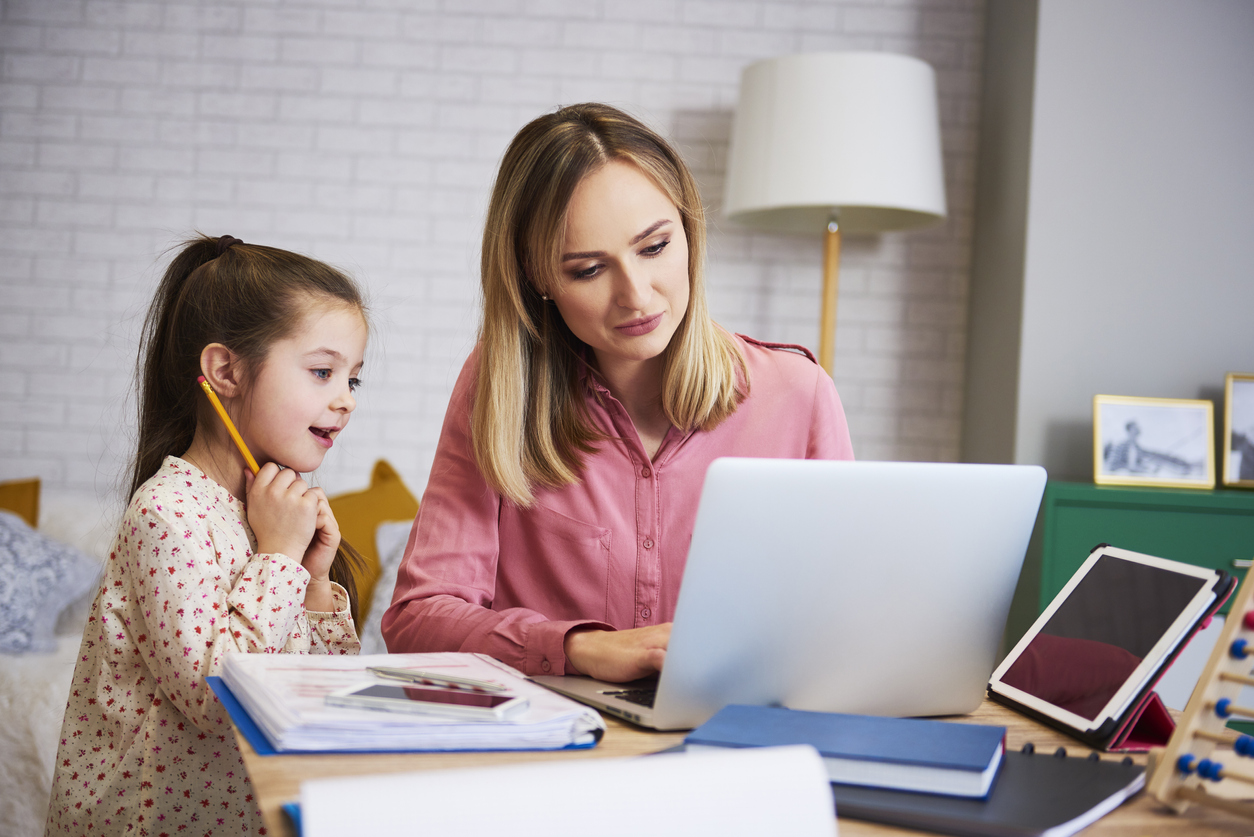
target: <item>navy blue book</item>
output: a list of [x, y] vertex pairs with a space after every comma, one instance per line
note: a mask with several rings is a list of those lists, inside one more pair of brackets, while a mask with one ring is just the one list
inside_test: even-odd
[[794, 710], [778, 707], [731, 705], [724, 708], [685, 738], [687, 751], [708, 747], [751, 747], [808, 744], [816, 748], [825, 761], [832, 782], [853, 785], [976, 798], [985, 798], [1002, 761], [1006, 728], [997, 726]]

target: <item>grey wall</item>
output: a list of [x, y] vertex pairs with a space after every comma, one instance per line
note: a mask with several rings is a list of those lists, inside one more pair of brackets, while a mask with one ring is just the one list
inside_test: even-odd
[[978, 179], [973, 254], [962, 448], [964, 460], [982, 462], [1013, 462], [1018, 402], [1019, 353], [1022, 319], [1024, 253], [1030, 156], [1037, 2], [992, 2], [987, 9], [980, 137], [980, 173]]
[[[1011, 242], [977, 231], [976, 264], [991, 271], [976, 280], [971, 312], [984, 318], [991, 287], [1018, 283], [1021, 299], [1018, 347], [1005, 340], [1000, 348], [1018, 358], [1014, 382], [992, 376], [968, 384], [965, 458], [982, 458], [976, 438], [1005, 438], [1007, 411], [979, 413], [980, 402], [998, 402], [987, 391], [1013, 383], [1012, 456], [1002, 461], [1043, 464], [1054, 478], [1092, 478], [1091, 399], [1097, 393], [1169, 397], [1220, 397], [1226, 372], [1254, 370], [1254, 332], [1247, 323], [1254, 306], [1254, 268], [1249, 257], [1248, 209], [1254, 190], [1254, 4], [1240, 0], [1040, 0], [1036, 26], [1019, 25], [1021, 51], [1033, 50], [1030, 124], [1022, 233], [1022, 270], [1014, 270]], [[1025, 155], [1022, 136], [1010, 136], [1002, 153], [1018, 165]], [[1023, 172], [1012, 163], [1000, 173], [1011, 182]], [[996, 20], [999, 6], [1017, 4], [994, 0], [989, 23]], [[974, 350], [968, 373], [980, 372]], [[980, 200], [995, 189], [981, 182]], [[975, 329], [986, 335], [992, 328], [985, 322]]]

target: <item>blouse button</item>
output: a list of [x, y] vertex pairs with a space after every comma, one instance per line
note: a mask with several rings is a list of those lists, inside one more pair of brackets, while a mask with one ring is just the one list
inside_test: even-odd
[[648, 467], [644, 467], [641, 472], [642, 477], [648, 479], [651, 475], [651, 471]]
[[651, 612], [649, 608], [646, 607], [641, 610], [641, 618], [647, 619], [651, 616]]
[[650, 538], [646, 538], [643, 542], [644, 549], [651, 549], [654, 545], [654, 541]]
[[542, 661], [541, 666], [542, 670], [546, 672], [550, 671], [551, 667], [550, 662], [546, 659]]

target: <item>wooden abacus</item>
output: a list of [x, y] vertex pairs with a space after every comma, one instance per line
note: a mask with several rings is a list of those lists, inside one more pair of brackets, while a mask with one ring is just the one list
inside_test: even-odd
[[[1226, 727], [1227, 720], [1234, 716], [1254, 719], [1254, 707], [1237, 706], [1235, 702], [1243, 686], [1254, 686], [1250, 672], [1254, 664], [1254, 574], [1248, 572], [1231, 606], [1225, 625], [1179, 723], [1165, 748], [1151, 751], [1147, 789], [1155, 798], [1182, 814], [1191, 803], [1203, 804], [1254, 819], [1254, 784], [1254, 762], [1245, 771], [1224, 764], [1233, 758], [1254, 758], [1254, 737], [1238, 734]], [[1222, 792], [1207, 791], [1207, 784], [1233, 782], [1248, 786], [1248, 794]]]

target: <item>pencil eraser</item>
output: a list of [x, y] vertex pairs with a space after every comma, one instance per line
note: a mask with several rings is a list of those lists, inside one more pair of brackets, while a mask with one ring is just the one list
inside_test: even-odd
[[202, 375], [197, 377], [199, 378], [197, 379], [198, 383], [202, 383], [202, 384], [206, 382], [206, 378]]

